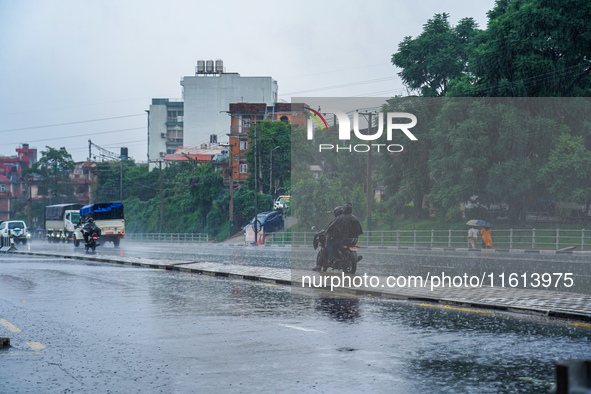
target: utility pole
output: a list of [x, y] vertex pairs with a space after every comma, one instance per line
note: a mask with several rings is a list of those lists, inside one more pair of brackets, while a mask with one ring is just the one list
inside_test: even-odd
[[162, 160], [152, 160], [148, 162], [151, 163], [158, 163], [159, 167], [159, 187], [160, 209], [160, 222], [159, 231], [161, 234], [163, 230], [164, 214], [163, 195], [162, 174]]
[[260, 193], [263, 194], [263, 182], [262, 161], [262, 157], [261, 136], [261, 131], [259, 126], [258, 131], [258, 146], [257, 150], [259, 157], [258, 166], [259, 164], [259, 178], [260, 182], [259, 183], [260, 189]]
[[160, 207], [160, 233], [162, 233], [163, 229], [164, 214], [163, 197], [162, 176], [162, 161], [160, 160], [158, 161], [159, 165], [159, 187]]
[[89, 152], [88, 161], [93, 160], [92, 149], [93, 146], [99, 153], [98, 157], [105, 161], [113, 161], [120, 160], [120, 172], [119, 193], [120, 201], [123, 202], [123, 160], [127, 160], [127, 153], [128, 151], [126, 147], [121, 147], [121, 154], [114, 153], [95, 144], [89, 139], [88, 141], [89, 145]]
[[[372, 168], [371, 155], [371, 149], [367, 151], [366, 174], [366, 199], [367, 221], [367, 232], [371, 231], [372, 223], [371, 224], [372, 214], [371, 214], [373, 195]], [[373, 117], [374, 113], [368, 112], [366, 113], [359, 113], [362, 115], [368, 115], [368, 135], [372, 134]]]
[[32, 200], [31, 181], [33, 181], [29, 178], [27, 178], [25, 183], [26, 187], [26, 191], [28, 199], [27, 208], [27, 223], [31, 224], [32, 218]]
[[120, 191], [119, 195], [121, 197], [119, 198], [120, 202], [123, 202], [123, 159], [121, 159], [120, 162]]
[[234, 188], [233, 171], [234, 170], [233, 165], [233, 158], [232, 145], [229, 144], [229, 152], [230, 174], [230, 190], [229, 197], [230, 195], [229, 206], [229, 210], [230, 232], [230, 238], [233, 234], [234, 221], [233, 214], [234, 210], [233, 205], [233, 192]]
[[281, 147], [277, 146], [271, 150], [270, 155], [270, 178], [269, 185], [270, 185], [269, 189], [269, 193], [273, 195], [274, 198], [273, 185], [273, 151]]
[[232, 152], [233, 145], [229, 143], [226, 145], [220, 145], [229, 148], [229, 160], [230, 178], [229, 201], [229, 213], [230, 231], [229, 236], [231, 237], [233, 234], [234, 221], [233, 216], [233, 188], [234, 190], [233, 184], [234, 180], [233, 179], [233, 150]]
[[257, 170], [258, 143], [257, 134], [257, 124], [255, 124], [255, 133], [254, 137], [255, 142], [254, 161], [254, 182], [255, 182], [254, 186], [255, 199], [254, 197], [255, 208], [254, 217], [254, 221], [253, 225], [255, 238], [255, 245], [258, 238], [258, 190], [257, 173], [256, 168]]

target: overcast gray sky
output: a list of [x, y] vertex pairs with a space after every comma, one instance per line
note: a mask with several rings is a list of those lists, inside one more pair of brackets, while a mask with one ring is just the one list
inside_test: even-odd
[[280, 98], [289, 102], [292, 96], [365, 96], [386, 97], [405, 92], [390, 59], [403, 37], [420, 35], [423, 24], [436, 13], [448, 12], [453, 25], [463, 17], [474, 17], [482, 29], [486, 27], [486, 12], [494, 6], [494, 0], [414, 1], [385, 0], [363, 1], [233, 1], [65, 0], [0, 0], [0, 155], [13, 155], [19, 143], [27, 143], [41, 151], [47, 145], [58, 148], [64, 146], [76, 161], [85, 160], [88, 154], [88, 140], [117, 153], [121, 146], [127, 146], [131, 157], [139, 162], [146, 161], [147, 110], [153, 97], [181, 98], [180, 77], [193, 75], [197, 60], [222, 59], [227, 72], [237, 72], [244, 76], [270, 76], [278, 81]]

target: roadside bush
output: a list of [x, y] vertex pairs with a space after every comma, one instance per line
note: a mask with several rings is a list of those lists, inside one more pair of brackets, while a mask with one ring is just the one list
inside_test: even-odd
[[462, 220], [462, 213], [459, 207], [455, 207], [453, 208], [449, 208], [446, 214], [446, 218], [445, 218], [447, 222], [457, 222]]

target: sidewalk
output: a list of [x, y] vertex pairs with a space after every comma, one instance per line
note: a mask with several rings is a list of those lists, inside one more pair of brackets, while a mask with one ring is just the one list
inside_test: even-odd
[[[574, 320], [591, 324], [591, 295], [547, 290], [537, 290], [502, 287], [490, 287], [486, 286], [470, 288], [440, 287], [431, 289], [431, 282], [427, 281], [424, 287], [379, 287], [359, 286], [337, 287], [333, 291], [335, 295], [342, 294], [390, 298], [413, 301], [428, 302], [446, 305], [487, 309]], [[293, 286], [301, 290], [321, 290], [331, 292], [330, 285], [333, 277], [342, 277], [341, 272], [329, 273], [317, 273], [312, 271], [294, 270], [281, 268], [258, 267], [216, 263], [181, 261], [169, 261], [165, 263], [161, 261], [142, 258], [110, 257], [100, 257], [89, 255], [68, 255], [61, 253], [48, 253], [24, 251], [17, 251], [13, 254], [69, 258], [138, 267], [169, 270], [219, 277], [240, 279]], [[316, 279], [315, 283], [324, 282], [325, 286], [310, 286], [308, 281]], [[381, 283], [386, 283], [386, 277], [378, 277]]]

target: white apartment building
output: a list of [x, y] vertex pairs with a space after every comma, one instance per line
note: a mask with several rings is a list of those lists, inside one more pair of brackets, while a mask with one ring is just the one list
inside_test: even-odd
[[[208, 61], [199, 60], [194, 75], [181, 78], [181, 84], [183, 91], [183, 100], [178, 100], [159, 98], [152, 99], [149, 111], [148, 126], [148, 161], [163, 160], [166, 155], [174, 153], [178, 147], [191, 148], [199, 148], [203, 146], [217, 143], [218, 139], [225, 137], [230, 131], [229, 104], [242, 102], [251, 103], [264, 103], [271, 105], [278, 100], [278, 83], [270, 77], [243, 77], [236, 73], [225, 73], [222, 60]], [[157, 165], [151, 163], [151, 168]]]

